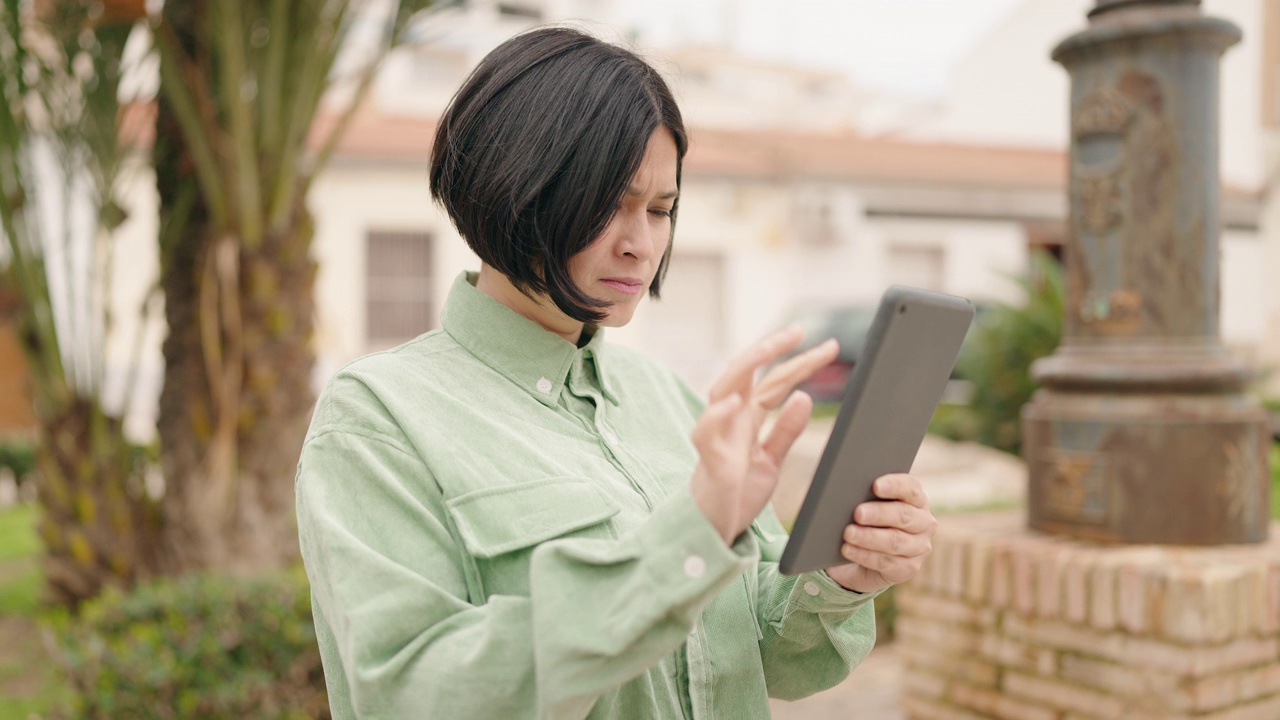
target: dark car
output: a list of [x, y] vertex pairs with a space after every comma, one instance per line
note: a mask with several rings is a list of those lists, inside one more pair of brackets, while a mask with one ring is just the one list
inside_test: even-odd
[[[798, 324], [804, 329], [805, 337], [801, 345], [781, 360], [809, 349], [833, 336], [838, 342], [840, 347], [836, 360], [819, 370], [798, 388], [809, 394], [816, 403], [839, 402], [843, 397], [846, 383], [864, 348], [867, 334], [877, 311], [876, 305], [850, 304], [849, 305], [809, 306], [795, 311], [783, 326]], [[952, 371], [952, 380], [944, 396], [944, 402], [965, 402], [969, 388], [957, 370]], [[973, 329], [979, 323], [976, 317], [961, 351], [962, 357], [973, 335]], [[981, 317], [985, 308], [984, 304], [976, 303], [977, 316]]]

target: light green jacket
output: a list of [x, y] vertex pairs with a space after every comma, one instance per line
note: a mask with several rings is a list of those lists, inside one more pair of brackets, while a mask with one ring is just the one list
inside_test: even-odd
[[849, 593], [820, 572], [787, 577], [776, 569], [787, 535], [770, 509], [729, 548], [695, 505], [687, 488], [697, 456], [688, 437], [703, 404], [670, 372], [631, 350], [604, 344], [599, 330], [582, 349], [526, 320], [473, 288], [474, 274], [463, 274], [451, 290], [440, 331], [350, 364], [333, 379], [319, 400], [297, 474], [297, 511], [302, 551], [313, 592], [313, 609], [334, 719], [572, 719], [679, 718], [748, 720], [769, 718], [768, 697], [799, 698], [833, 686], [864, 658], [874, 643], [873, 595]]

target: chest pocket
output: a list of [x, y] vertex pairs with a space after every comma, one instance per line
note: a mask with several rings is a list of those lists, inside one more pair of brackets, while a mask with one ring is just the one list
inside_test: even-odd
[[538, 544], [561, 537], [610, 538], [617, 536], [610, 520], [619, 512], [619, 506], [591, 481], [576, 477], [556, 477], [478, 490], [447, 500], [446, 505], [462, 542], [474, 565], [475, 578], [481, 586], [473, 589], [473, 602], [482, 603], [492, 594], [528, 596], [529, 556]]

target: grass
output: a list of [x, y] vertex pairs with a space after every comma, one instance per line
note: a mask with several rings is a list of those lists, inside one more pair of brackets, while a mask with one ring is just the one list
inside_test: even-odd
[[38, 622], [40, 611], [39, 597], [43, 580], [39, 565], [40, 544], [36, 531], [37, 510], [34, 505], [21, 505], [0, 511], [0, 720], [26, 720], [33, 717], [40, 717], [51, 709], [54, 700], [64, 694], [60, 676], [49, 660], [42, 644]]
[[0, 561], [22, 558], [35, 557], [39, 551], [40, 545], [36, 532], [37, 513], [34, 504], [26, 504], [0, 511]]

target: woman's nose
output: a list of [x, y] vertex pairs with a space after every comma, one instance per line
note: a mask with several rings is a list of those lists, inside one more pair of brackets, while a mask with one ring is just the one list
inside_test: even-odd
[[624, 222], [620, 223], [618, 242], [620, 252], [641, 261], [647, 261], [652, 257], [654, 250], [653, 241], [648, 223], [648, 213], [646, 209], [642, 211], [619, 213], [625, 217], [617, 218]]

